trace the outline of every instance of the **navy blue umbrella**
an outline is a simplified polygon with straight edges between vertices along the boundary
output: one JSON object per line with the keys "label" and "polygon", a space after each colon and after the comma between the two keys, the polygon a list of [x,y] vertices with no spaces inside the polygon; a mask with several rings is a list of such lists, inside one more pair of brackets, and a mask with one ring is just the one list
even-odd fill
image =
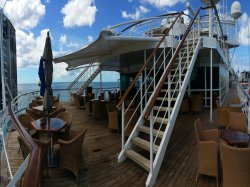
{"label": "navy blue umbrella", "polygon": [[43,104],[43,109],[49,113],[51,110],[52,112],[53,100],[53,91],[51,85],[52,85],[53,69],[53,63],[52,65],[53,56],[52,52],[50,36],[48,31],[45,44],[44,51],[42,58],[44,62],[44,70],[45,86],[45,90]]}
{"label": "navy blue umbrella", "polygon": [[40,96],[43,96],[44,98],[45,88],[45,82],[44,69],[43,60],[41,56],[39,67],[38,73],[40,80]]}

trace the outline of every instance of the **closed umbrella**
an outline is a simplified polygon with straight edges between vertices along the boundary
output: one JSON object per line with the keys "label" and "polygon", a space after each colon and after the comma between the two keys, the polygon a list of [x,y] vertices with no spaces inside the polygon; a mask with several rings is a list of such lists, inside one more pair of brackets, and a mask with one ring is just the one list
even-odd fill
{"label": "closed umbrella", "polygon": [[45,91],[43,103],[43,110],[48,113],[52,111],[53,101],[53,91],[51,87],[52,83],[53,71],[53,66],[52,62],[53,58],[51,44],[50,35],[49,37],[49,32],[47,32],[47,35],[44,50],[42,58],[44,63],[44,69],[45,87]]}
{"label": "closed umbrella", "polygon": [[44,68],[43,63],[43,59],[42,56],[40,60],[38,73],[40,80],[40,96],[43,96],[44,98],[45,87],[45,83]]}

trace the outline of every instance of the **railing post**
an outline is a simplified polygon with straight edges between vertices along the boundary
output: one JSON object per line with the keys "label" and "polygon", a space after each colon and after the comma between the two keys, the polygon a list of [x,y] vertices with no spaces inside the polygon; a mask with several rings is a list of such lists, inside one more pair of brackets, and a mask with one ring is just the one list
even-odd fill
{"label": "railing post", "polygon": [[[140,105],[141,105],[140,108],[141,111],[140,111],[142,115],[143,107],[143,87],[142,83],[143,83],[142,79],[142,75],[141,74],[140,85],[140,102],[141,100]],[[146,91],[146,90],[145,89],[145,91]]]}
{"label": "railing post", "polygon": [[155,57],[155,53],[154,55],[154,60],[153,58],[154,62],[154,65],[153,63],[154,69],[153,68],[154,72],[153,70],[154,78],[154,90],[156,86],[156,84],[155,77],[156,79],[155,74],[155,62],[156,64]]}
{"label": "railing post", "polygon": [[122,151],[124,148],[124,125],[125,127],[124,122],[124,100],[122,103]]}
{"label": "railing post", "polygon": [[153,119],[154,121],[153,116],[153,110],[151,110],[150,115],[150,173],[153,173]]}
{"label": "railing post", "polygon": [[[147,86],[147,69],[145,66],[144,71],[144,78],[145,86],[144,86],[146,94],[145,97],[145,105],[144,105],[145,107],[147,103],[148,93],[147,89],[148,91]],[[146,54],[146,50],[144,50],[144,63],[146,63],[147,59]]]}

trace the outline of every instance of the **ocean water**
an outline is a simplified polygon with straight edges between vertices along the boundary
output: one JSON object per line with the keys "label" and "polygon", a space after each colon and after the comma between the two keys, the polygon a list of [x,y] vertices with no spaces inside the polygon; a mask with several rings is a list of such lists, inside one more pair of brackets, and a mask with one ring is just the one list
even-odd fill
{"label": "ocean water", "polygon": [[[57,96],[59,93],[60,97],[60,100],[63,101],[67,101],[69,98],[69,94],[67,90],[66,91],[67,87],[72,83],[70,82],[54,82],[52,83],[53,95]],[[39,91],[40,89],[39,85],[37,84],[18,84],[18,94],[23,94],[29,92],[35,91]],[[116,82],[102,82],[102,90],[106,91],[109,90],[114,91],[118,89],[119,89],[119,84]],[[88,86],[92,86],[93,92],[97,94],[100,89],[100,82],[93,82]],[[77,91],[72,90],[73,93]]]}

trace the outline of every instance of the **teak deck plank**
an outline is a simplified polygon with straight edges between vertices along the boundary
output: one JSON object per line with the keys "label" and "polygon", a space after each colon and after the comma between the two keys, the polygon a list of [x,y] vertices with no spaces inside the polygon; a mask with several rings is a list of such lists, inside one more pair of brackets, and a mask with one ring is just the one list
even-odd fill
{"label": "teak deck plank", "polygon": [[[121,135],[116,132],[108,131],[108,121],[98,121],[87,115],[86,110],[80,110],[69,104],[64,103],[65,109],[73,114],[73,119],[72,130],[78,130],[88,128],[85,138],[83,151],[84,163],[79,173],[79,186],[144,186],[148,175],[148,172],[138,166],[128,159],[121,163],[117,163],[117,158],[121,148]],[[196,178],[198,156],[196,139],[193,124],[195,120],[199,117],[208,129],[213,127],[208,123],[209,117],[209,109],[205,109],[197,115],[193,114],[179,114],[172,134],[169,143],[155,186],[164,186],[169,187],[173,186],[188,187],[194,186],[211,187],[216,186],[216,179],[213,177],[209,177],[200,175],[197,184],[195,180]],[[49,176],[44,175],[42,178],[42,186],[61,186],[65,187],[68,186],[77,186],[75,177],[70,171],[58,168],[49,168]],[[23,158],[21,152],[18,154],[19,146],[17,139],[18,134],[17,131],[12,131],[6,139],[7,149],[11,167],[14,175],[24,159]],[[2,169],[7,165],[2,159],[1,165]],[[216,119],[216,112],[214,111],[215,117]]]}

